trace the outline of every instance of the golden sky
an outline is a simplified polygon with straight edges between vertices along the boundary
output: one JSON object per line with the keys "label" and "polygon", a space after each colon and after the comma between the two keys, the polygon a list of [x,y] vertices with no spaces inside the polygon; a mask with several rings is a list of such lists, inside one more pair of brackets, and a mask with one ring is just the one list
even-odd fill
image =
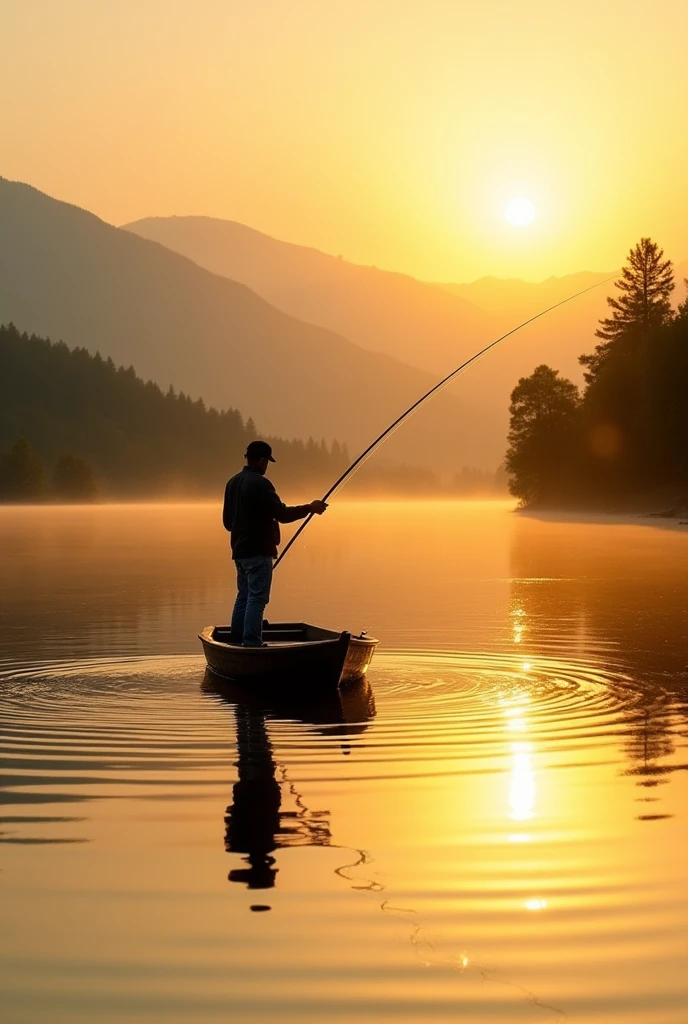
{"label": "golden sky", "polygon": [[[80,205],[117,224],[150,215],[201,214],[237,220],[285,240],[311,245],[346,258],[437,280],[467,280],[487,274],[535,279],[581,270],[614,270],[640,235],[651,234],[676,261],[688,258],[688,133],[686,129],[688,6],[686,0],[575,0],[309,0],[1,0],[0,173]],[[537,209],[532,225],[514,228],[504,217],[504,206],[512,197],[527,197]]]}

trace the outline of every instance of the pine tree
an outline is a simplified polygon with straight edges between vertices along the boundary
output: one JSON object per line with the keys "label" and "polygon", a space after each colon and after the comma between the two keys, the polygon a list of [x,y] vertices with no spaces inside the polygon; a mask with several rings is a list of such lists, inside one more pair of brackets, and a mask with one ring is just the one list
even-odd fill
{"label": "pine tree", "polygon": [[596,379],[612,348],[621,341],[643,338],[650,329],[667,323],[673,317],[669,297],[674,287],[672,262],[664,259],[664,251],[649,238],[645,237],[629,252],[627,264],[615,286],[621,293],[618,298],[611,296],[606,300],[613,311],[611,316],[601,320],[596,336],[603,339],[592,354],[580,356],[579,363],[589,369],[584,375],[587,385]]}

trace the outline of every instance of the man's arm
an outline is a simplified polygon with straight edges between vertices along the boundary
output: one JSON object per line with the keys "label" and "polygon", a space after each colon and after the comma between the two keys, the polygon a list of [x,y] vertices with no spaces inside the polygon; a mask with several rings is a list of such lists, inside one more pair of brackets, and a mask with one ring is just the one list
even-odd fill
{"label": "man's arm", "polygon": [[290,523],[302,519],[311,514],[322,514],[327,507],[326,503],[319,500],[315,500],[307,504],[290,506],[283,503],[273,488],[270,499],[271,501],[271,510],[273,518],[278,522],[284,524]]}

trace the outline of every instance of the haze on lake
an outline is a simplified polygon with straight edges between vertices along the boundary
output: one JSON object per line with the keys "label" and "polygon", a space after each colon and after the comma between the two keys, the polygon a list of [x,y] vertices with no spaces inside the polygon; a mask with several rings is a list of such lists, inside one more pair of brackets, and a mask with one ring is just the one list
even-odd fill
{"label": "haze on lake", "polygon": [[231,565],[216,505],[0,508],[2,760],[3,1013],[10,1024],[103,1022],[330,1021],[569,1021],[590,1024],[681,1024],[686,1020],[688,735],[686,602],[688,536],[679,526],[514,515],[508,502],[335,504],[278,570],[270,618],[301,617],[356,631],[365,627],[383,639],[366,683],[316,706],[224,690],[207,677],[195,634],[206,623],[227,621],[233,597]]}

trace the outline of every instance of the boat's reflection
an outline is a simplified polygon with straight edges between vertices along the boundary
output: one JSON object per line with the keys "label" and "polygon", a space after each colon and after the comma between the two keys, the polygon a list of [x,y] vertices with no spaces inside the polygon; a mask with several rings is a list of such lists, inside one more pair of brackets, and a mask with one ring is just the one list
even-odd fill
{"label": "boat's reflection", "polygon": [[[310,726],[328,736],[337,735],[340,739],[342,754],[350,753],[346,738],[363,732],[375,714],[374,696],[366,679],[348,684],[337,693],[321,697],[309,695],[296,697],[273,691],[260,691],[221,680],[206,671],[203,684],[204,691],[226,703],[233,712],[236,726],[238,779],[233,788],[232,801],[225,815],[225,848],[227,852],[242,854],[246,866],[230,870],[229,881],[243,884],[254,891],[274,887],[278,870],[274,853],[280,847],[330,845],[331,839],[328,810],[311,810],[288,778],[286,766],[276,760],[267,725],[270,719],[294,721]],[[283,808],[283,796],[287,797],[292,809]],[[251,909],[269,909],[265,906],[255,906]]]}

